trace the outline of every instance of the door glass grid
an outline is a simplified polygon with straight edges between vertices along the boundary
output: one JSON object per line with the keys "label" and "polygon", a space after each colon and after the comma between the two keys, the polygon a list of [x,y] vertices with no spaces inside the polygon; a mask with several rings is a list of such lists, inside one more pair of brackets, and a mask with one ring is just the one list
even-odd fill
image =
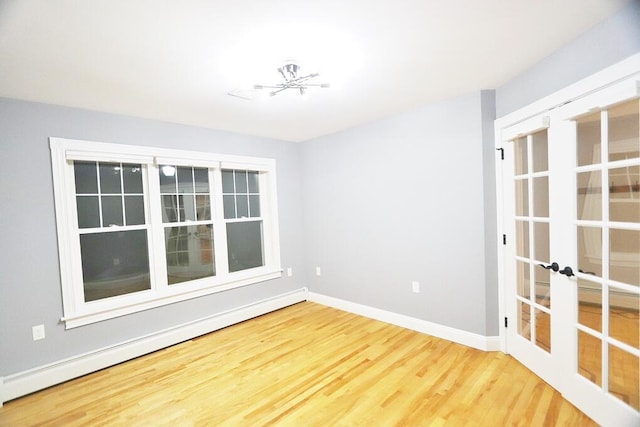
{"label": "door glass grid", "polygon": [[517,308],[518,334],[546,352],[551,352],[551,299],[549,270],[542,268],[539,264],[549,265],[550,261],[549,197],[548,148],[547,129],[514,139],[515,207],[517,292]]}
{"label": "door glass grid", "polygon": [[578,283],[578,356],[578,372],[608,393],[616,397],[635,409],[640,411],[640,327],[640,172],[640,103],[637,99],[576,119],[578,168],[576,170]]}

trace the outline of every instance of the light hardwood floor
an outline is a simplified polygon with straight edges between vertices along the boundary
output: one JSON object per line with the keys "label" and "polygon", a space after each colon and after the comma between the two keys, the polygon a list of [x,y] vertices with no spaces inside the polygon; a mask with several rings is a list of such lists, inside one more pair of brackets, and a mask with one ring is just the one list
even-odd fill
{"label": "light hardwood floor", "polygon": [[290,426],[504,426],[508,425],[529,426],[587,426],[596,425],[558,393],[512,358],[499,352],[483,352],[426,335],[309,302],[305,302],[215,332],[7,403],[0,410],[0,426],[113,426],[258,426],[267,425]]}

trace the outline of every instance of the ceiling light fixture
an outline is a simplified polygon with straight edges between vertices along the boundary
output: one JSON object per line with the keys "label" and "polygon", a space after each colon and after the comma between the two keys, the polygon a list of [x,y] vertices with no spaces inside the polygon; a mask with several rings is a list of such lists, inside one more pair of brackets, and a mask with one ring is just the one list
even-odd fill
{"label": "ceiling light fixture", "polygon": [[254,85],[254,89],[259,90],[270,89],[269,95],[274,96],[288,89],[298,90],[301,95],[305,95],[307,89],[311,87],[329,88],[331,84],[325,83],[312,83],[311,80],[319,76],[319,73],[313,73],[299,77],[300,65],[290,62],[285,64],[277,69],[284,79],[284,83],[278,83],[271,85]]}

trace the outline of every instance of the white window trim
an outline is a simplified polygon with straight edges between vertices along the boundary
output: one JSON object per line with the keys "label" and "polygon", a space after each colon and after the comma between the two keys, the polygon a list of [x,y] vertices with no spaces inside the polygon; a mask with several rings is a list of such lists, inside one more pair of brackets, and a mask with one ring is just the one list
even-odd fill
{"label": "white window trim", "polygon": [[[50,142],[53,175],[60,269],[63,299],[63,321],[68,329],[202,296],[281,277],[279,237],[276,184],[276,161],[272,159],[127,145],[94,142],[51,137]],[[219,171],[226,168],[260,171],[261,205],[261,216],[263,223],[263,240],[264,266],[256,268],[228,273],[226,247],[220,244],[223,232],[216,234],[215,246],[216,254],[216,276],[205,278],[168,286],[166,282],[166,270],[163,239],[158,230],[162,230],[159,201],[159,187],[153,178],[158,172],[158,165],[164,163],[186,166],[205,167]],[[70,163],[74,160],[106,161],[140,163],[146,165],[145,200],[150,256],[149,262],[152,285],[149,290],[84,303],[79,243],[77,237],[79,232],[76,215],[74,170]],[[218,204],[222,201],[221,182],[212,182],[212,193]],[[220,203],[213,220],[220,225],[219,230],[224,230],[223,210]]]}

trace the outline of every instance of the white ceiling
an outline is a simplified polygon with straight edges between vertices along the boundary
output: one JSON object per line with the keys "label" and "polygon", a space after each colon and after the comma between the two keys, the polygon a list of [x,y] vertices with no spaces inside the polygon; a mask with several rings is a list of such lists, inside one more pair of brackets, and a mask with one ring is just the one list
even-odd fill
{"label": "white ceiling", "polygon": [[[0,0],[0,96],[130,115],[292,141],[307,140],[411,108],[477,90],[498,87],[621,8],[630,1],[626,0],[237,0]],[[298,60],[308,72],[321,71],[320,81],[330,80],[332,88],[315,90],[306,100],[293,92],[251,101],[228,96],[228,91],[279,81],[277,65],[288,58]]]}

